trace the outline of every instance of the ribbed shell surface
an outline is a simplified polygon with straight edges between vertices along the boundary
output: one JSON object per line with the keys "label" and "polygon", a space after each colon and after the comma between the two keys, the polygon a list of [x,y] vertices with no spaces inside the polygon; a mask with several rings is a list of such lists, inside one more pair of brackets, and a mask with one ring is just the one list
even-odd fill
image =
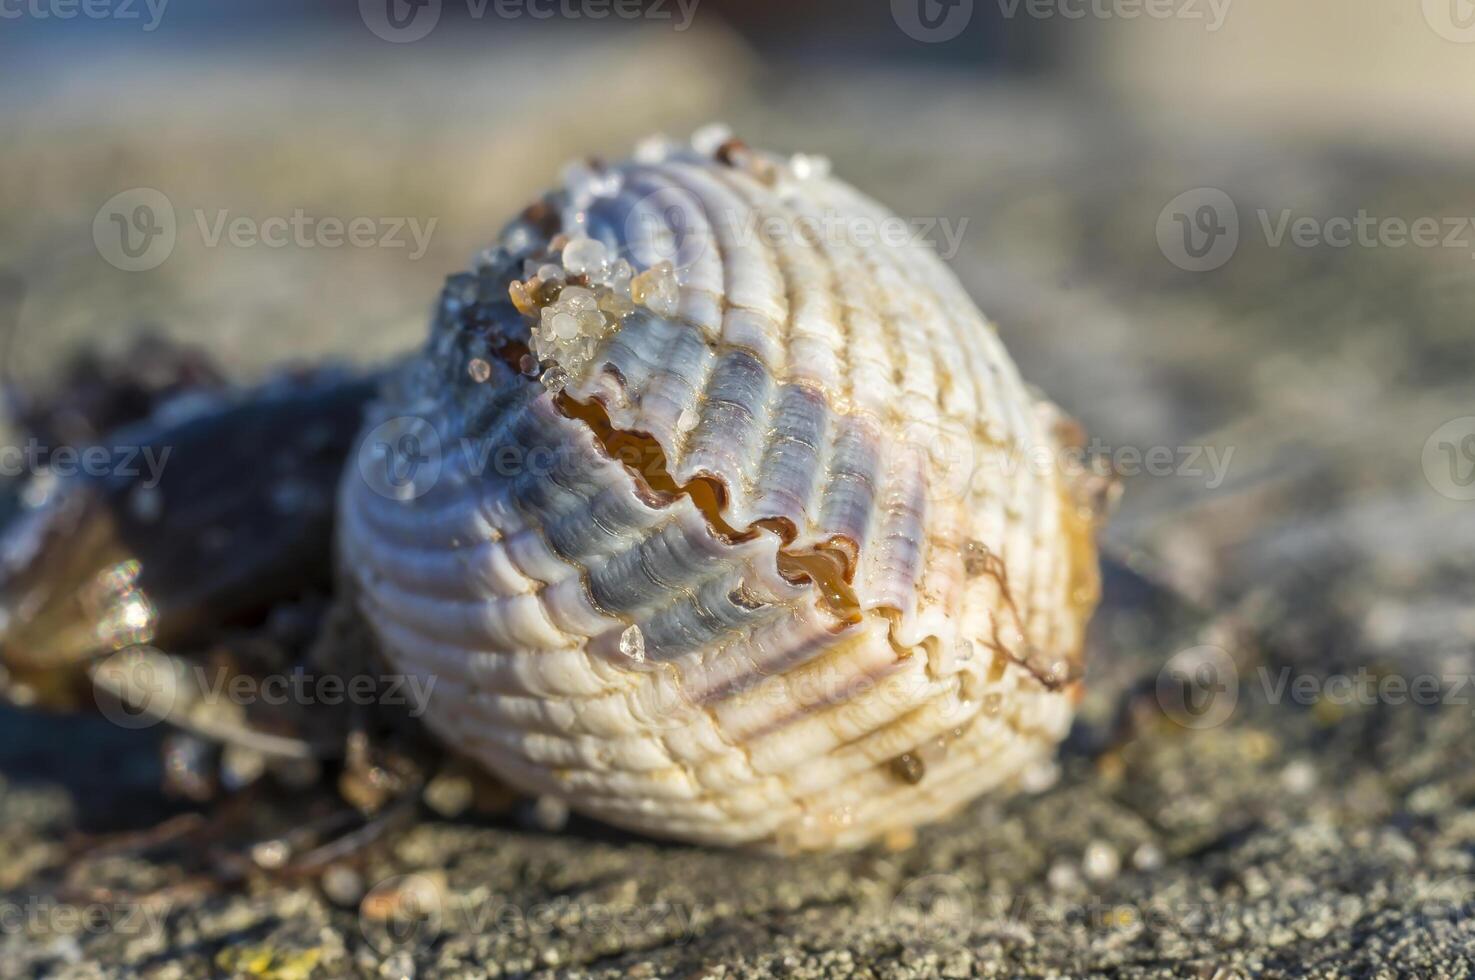
{"label": "ribbed shell surface", "polygon": [[[899,231],[911,227],[823,170],[728,146],[715,154],[674,151],[592,171],[528,210],[472,271],[449,280],[426,348],[385,390],[342,492],[341,554],[360,604],[392,663],[433,683],[428,723],[447,742],[523,790],[557,796],[593,817],[656,835],[790,850],[850,846],[945,814],[1047,757],[1071,721],[1084,622],[1096,598],[1091,516],[1059,469],[1061,417],[1026,390],[997,336],[932,249]],[[677,288],[660,302],[605,285],[567,258],[580,238],[648,281],[663,276]],[[601,311],[581,338],[547,327],[562,285],[598,293]]]}

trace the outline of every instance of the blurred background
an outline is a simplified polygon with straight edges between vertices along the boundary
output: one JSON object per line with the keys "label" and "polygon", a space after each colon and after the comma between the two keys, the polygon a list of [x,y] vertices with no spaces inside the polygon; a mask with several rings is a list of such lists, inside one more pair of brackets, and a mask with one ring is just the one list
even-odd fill
{"label": "blurred background", "polygon": [[[1475,10],[1467,0],[672,0],[342,0],[0,0],[0,320],[4,371],[39,386],[80,346],[113,351],[147,330],[205,346],[239,379],[259,378],[284,361],[381,361],[419,341],[437,289],[577,155],[617,156],[654,131],[683,136],[716,119],[753,145],[828,155],[837,173],[920,225],[960,231],[947,260],[1000,329],[1024,376],[1082,421],[1123,474],[1125,494],[1105,549],[1185,599],[1256,631],[1263,661],[1241,660],[1242,679],[1264,662],[1310,670],[1463,676],[1475,669],[1475,336]],[[1104,808],[1127,779],[1161,849],[1184,856],[1253,815],[1252,846],[1290,846],[1291,827],[1324,819],[1327,851],[1351,863],[1297,875],[1361,901],[1393,871],[1384,863],[1350,876],[1356,832],[1400,834],[1424,820],[1445,850],[1408,860],[1470,864],[1469,709],[1418,717],[1374,704],[1353,724],[1342,714],[1245,713],[1176,756],[1162,739],[1107,771],[1095,749],[1070,749]],[[1113,612],[1109,592],[1082,723],[1104,733],[1187,638]],[[229,232],[299,215],[308,223],[368,221],[366,244],[329,246],[311,237],[272,244]],[[0,770],[37,774],[36,746],[7,741]],[[1212,857],[1179,868],[1184,888],[1220,889]],[[999,875],[1039,880],[1044,869],[1024,859]]]}

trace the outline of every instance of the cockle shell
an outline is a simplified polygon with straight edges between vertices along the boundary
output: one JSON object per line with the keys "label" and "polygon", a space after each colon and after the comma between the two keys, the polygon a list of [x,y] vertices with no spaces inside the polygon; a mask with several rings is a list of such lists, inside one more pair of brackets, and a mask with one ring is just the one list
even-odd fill
{"label": "cockle shell", "polygon": [[998,336],[932,249],[899,232],[908,226],[807,157],[783,159],[728,141],[699,148],[646,143],[629,163],[574,165],[560,187],[513,222],[472,271],[449,279],[426,347],[386,388],[341,491],[342,566],[388,659],[433,684],[427,723],[442,739],[511,783],[618,826],[685,840],[790,850],[849,847],[941,816],[1047,758],[1071,722],[1085,622],[1097,597],[1092,509],[1055,462],[1074,429],[1024,387]]}

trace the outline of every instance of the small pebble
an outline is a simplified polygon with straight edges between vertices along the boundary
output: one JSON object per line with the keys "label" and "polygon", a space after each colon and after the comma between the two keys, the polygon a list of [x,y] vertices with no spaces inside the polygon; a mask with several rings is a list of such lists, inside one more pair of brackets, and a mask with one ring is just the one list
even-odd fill
{"label": "small pebble", "polygon": [[1094,881],[1101,882],[1108,881],[1116,877],[1120,870],[1121,864],[1120,856],[1115,848],[1105,841],[1095,840],[1090,843],[1085,851],[1082,864],[1087,877]]}
{"label": "small pebble", "polygon": [[291,848],[285,841],[277,839],[258,842],[250,850],[252,860],[260,867],[267,870],[278,870],[286,864],[291,855]]}
{"label": "small pebble", "polygon": [[432,778],[423,791],[423,798],[427,806],[439,815],[446,818],[455,818],[465,813],[474,804],[475,788],[469,778],[462,774],[451,772],[443,772]]}
{"label": "small pebble", "polygon": [[413,956],[409,950],[398,950],[389,955],[379,966],[379,975],[387,980],[413,980],[416,976],[416,969]]}
{"label": "small pebble", "polygon": [[538,829],[551,833],[560,832],[566,825],[569,818],[569,809],[563,801],[551,796],[540,796],[532,808],[532,817],[534,824]]}
{"label": "small pebble", "polygon": [[1048,871],[1047,880],[1051,888],[1056,891],[1063,892],[1076,890],[1081,884],[1081,879],[1075,864],[1065,860],[1059,860]]}
{"label": "small pebble", "polygon": [[322,879],[322,888],[327,898],[335,904],[344,907],[356,908],[364,895],[364,882],[360,873],[348,865],[336,864],[329,867],[324,873]]}
{"label": "small pebble", "polygon": [[1161,867],[1164,862],[1164,854],[1162,850],[1157,844],[1150,842],[1145,842],[1135,849],[1132,856],[1132,863],[1135,868],[1144,871],[1152,871]]}
{"label": "small pebble", "polygon": [[1034,795],[1045,792],[1052,788],[1058,783],[1061,773],[1060,766],[1052,759],[1048,759],[1027,768],[1020,775],[1020,787],[1023,792]]}
{"label": "small pebble", "polygon": [[230,791],[240,790],[256,782],[265,773],[267,760],[261,752],[236,744],[228,744],[222,752],[220,768],[220,776],[223,786]]}
{"label": "small pebble", "polygon": [[1290,793],[1297,795],[1304,795],[1314,790],[1318,782],[1318,774],[1315,766],[1305,760],[1298,760],[1289,764],[1282,770],[1281,777],[1282,786]]}

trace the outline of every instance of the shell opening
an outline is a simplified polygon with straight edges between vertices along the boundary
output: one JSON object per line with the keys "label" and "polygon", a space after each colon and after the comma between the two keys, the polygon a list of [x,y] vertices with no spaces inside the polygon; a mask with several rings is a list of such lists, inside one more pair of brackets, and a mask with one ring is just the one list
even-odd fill
{"label": "shell opening", "polygon": [[555,404],[565,417],[584,423],[609,457],[623,464],[636,480],[637,487],[654,503],[664,505],[681,496],[690,498],[715,534],[730,542],[750,540],[761,532],[775,533],[782,541],[777,557],[778,570],[785,579],[796,584],[810,582],[817,588],[822,607],[843,627],[861,621],[860,602],[851,584],[858,555],[853,543],[834,541],[811,548],[793,549],[788,546],[794,536],[791,528],[787,534],[773,522],[762,521],[746,529],[734,528],[724,517],[727,493],[721,481],[710,477],[697,477],[680,485],[671,474],[665,452],[655,438],[646,433],[618,429],[598,400],[580,401],[564,391],[555,395]]}

